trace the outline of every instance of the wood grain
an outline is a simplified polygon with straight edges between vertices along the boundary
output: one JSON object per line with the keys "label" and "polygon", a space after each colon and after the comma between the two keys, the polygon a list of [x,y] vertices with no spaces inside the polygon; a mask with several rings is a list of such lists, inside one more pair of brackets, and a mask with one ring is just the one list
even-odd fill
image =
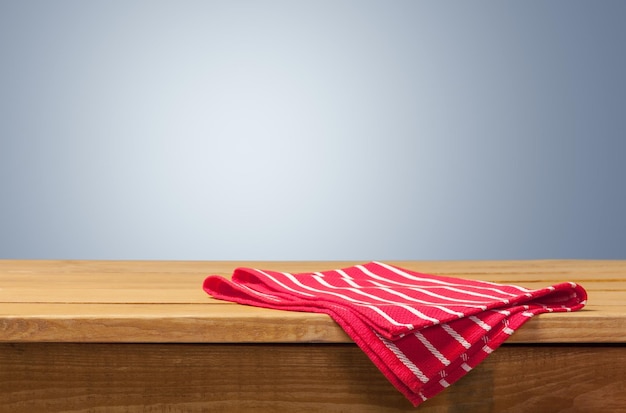
{"label": "wood grain", "polygon": [[[388,382],[355,345],[263,345],[103,344],[56,344],[24,343],[20,344],[0,344],[0,411],[7,412],[220,412],[408,412],[417,411]],[[510,346],[499,350],[467,376],[441,394],[420,406],[418,412],[623,412],[626,405],[626,348],[539,346]]]}
{"label": "wood grain", "polygon": [[[352,262],[192,262],[126,261],[0,261],[0,412],[282,412],[395,412],[416,411],[330,318],[324,315],[263,309],[227,303],[208,297],[200,287],[208,274],[229,276],[235,267],[244,266],[298,272],[338,268],[356,264]],[[508,283],[537,288],[563,281],[576,281],[589,292],[589,303],[583,311],[564,314],[544,314],[533,318],[483,363],[443,393],[419,406],[419,412],[626,412],[626,261],[564,261],[395,262],[399,266],[430,273]]]}
{"label": "wood grain", "polygon": [[[226,303],[211,298],[201,290],[202,281],[210,274],[229,276],[237,266],[255,267],[297,272],[343,267],[356,264],[352,262],[187,262],[165,261],[30,261],[0,260],[0,342],[257,342],[275,342],[279,343],[312,342],[344,343],[351,341],[331,319],[325,315],[268,310]],[[515,284],[536,288],[563,281],[576,281],[589,291],[589,304],[583,311],[569,314],[546,314],[534,318],[510,338],[509,343],[626,343],[626,261],[569,261],[526,261],[394,262],[400,266],[424,272]]]}

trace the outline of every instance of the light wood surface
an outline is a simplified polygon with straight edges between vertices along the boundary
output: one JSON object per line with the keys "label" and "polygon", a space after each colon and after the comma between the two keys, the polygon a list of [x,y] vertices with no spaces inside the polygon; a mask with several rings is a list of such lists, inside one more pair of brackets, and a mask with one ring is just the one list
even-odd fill
{"label": "light wood surface", "polygon": [[262,309],[214,300],[201,291],[202,282],[208,274],[230,275],[237,265],[296,272],[340,268],[355,262],[226,262],[0,261],[0,413],[41,412],[389,412],[453,413],[458,412],[582,412],[626,413],[626,261],[398,262],[394,264],[424,272],[501,282],[537,288],[563,281],[576,281],[587,289],[590,301],[585,309],[576,313],[543,314],[532,319],[468,375],[416,409],[396,390],[332,320],[324,315]]}
{"label": "light wood surface", "polygon": [[[235,267],[244,266],[299,272],[345,267],[355,262],[253,262],[21,261],[0,260],[0,342],[181,342],[224,343],[231,342],[272,343],[324,342],[329,343],[348,343],[351,339],[326,315],[270,310],[232,304],[210,298],[201,288],[203,279],[210,274],[229,276]],[[583,311],[569,314],[545,314],[534,318],[510,338],[509,343],[626,343],[626,261],[522,261],[490,262],[470,261],[466,262],[393,262],[400,266],[423,272],[509,283],[536,288],[563,281],[575,281],[584,286],[589,294],[589,303]]]}

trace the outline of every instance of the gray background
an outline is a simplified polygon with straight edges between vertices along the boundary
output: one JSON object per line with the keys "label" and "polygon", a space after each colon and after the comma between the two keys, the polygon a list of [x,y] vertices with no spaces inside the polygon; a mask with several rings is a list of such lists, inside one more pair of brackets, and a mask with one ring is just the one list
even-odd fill
{"label": "gray background", "polygon": [[626,81],[626,1],[618,1],[166,1],[0,1],[0,258],[171,259],[440,259],[626,258]]}

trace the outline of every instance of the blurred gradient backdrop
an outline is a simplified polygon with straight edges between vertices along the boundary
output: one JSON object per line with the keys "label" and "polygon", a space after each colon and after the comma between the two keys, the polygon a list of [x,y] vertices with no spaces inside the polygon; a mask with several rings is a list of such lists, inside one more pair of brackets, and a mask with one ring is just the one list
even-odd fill
{"label": "blurred gradient backdrop", "polygon": [[285,1],[67,1],[0,0],[0,258],[246,260],[321,260],[601,258],[626,259],[626,1]]}

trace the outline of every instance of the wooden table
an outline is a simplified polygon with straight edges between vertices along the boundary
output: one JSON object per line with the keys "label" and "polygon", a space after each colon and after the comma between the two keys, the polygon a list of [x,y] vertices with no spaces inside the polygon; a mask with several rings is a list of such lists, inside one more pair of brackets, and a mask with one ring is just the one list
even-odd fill
{"label": "wooden table", "polygon": [[94,412],[221,412],[226,411],[291,412],[626,412],[626,261],[392,262],[399,266],[425,272],[537,287],[563,281],[577,281],[589,291],[589,302],[583,312],[539,315],[527,323],[487,360],[453,386],[415,409],[381,374],[327,315],[261,309],[217,301],[207,296],[200,287],[208,274],[228,275],[239,265],[295,272],[331,269],[356,264],[352,262],[214,262],[24,261],[0,260],[0,412],[36,412],[59,411]]}

